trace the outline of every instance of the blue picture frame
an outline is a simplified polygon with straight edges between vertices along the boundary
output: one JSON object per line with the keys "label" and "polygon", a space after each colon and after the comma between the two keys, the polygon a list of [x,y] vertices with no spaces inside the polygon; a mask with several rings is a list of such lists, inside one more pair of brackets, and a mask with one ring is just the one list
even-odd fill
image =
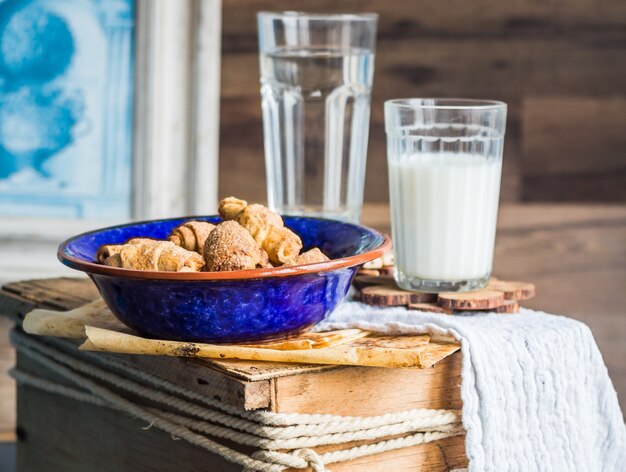
{"label": "blue picture frame", "polygon": [[131,216],[131,184],[133,128],[134,35],[135,11],[133,0],[5,0],[0,3],[0,216],[18,216],[90,219],[127,218]]}

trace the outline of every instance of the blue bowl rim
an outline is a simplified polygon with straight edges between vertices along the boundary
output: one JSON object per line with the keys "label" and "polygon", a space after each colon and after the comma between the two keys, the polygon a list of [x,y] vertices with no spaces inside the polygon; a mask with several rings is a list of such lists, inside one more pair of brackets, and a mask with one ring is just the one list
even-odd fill
{"label": "blue bowl rim", "polygon": [[144,224],[177,220],[191,220],[201,218],[219,217],[219,215],[197,215],[192,216],[138,221],[106,227],[84,232],[67,239],[59,245],[57,255],[59,261],[70,268],[92,274],[114,276],[124,278],[144,279],[173,281],[180,280],[191,281],[236,280],[294,276],[329,271],[358,266],[382,256],[386,252],[391,249],[391,240],[388,235],[366,226],[317,217],[296,216],[304,219],[324,221],[336,221],[337,223],[354,226],[365,230],[383,239],[382,243],[377,247],[361,254],[335,259],[330,261],[289,267],[278,267],[233,271],[211,272],[180,272],[158,271],[145,271],[112,267],[84,260],[70,255],[66,253],[67,246],[73,242],[88,235],[114,229]]}

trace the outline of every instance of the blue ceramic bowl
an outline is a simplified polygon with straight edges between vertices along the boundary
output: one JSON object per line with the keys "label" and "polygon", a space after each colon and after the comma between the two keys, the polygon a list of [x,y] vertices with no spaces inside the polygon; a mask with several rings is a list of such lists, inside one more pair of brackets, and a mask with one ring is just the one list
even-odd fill
{"label": "blue ceramic bowl", "polygon": [[140,222],[96,230],[73,237],[60,245],[58,255],[61,262],[72,268],[86,272],[94,281],[107,305],[122,322],[144,336],[161,339],[204,342],[249,342],[283,337],[305,329],[323,320],[346,295],[353,277],[361,265],[380,256],[390,248],[389,237],[366,227],[326,219],[299,217],[284,217],[285,224],[300,236],[305,250],[318,247],[333,260],[327,262],[290,267],[224,272],[163,272],[122,269],[98,264],[95,257],[97,249],[103,244],[118,244],[139,236],[165,239],[173,228],[190,219],[220,222],[219,216],[170,219]]}

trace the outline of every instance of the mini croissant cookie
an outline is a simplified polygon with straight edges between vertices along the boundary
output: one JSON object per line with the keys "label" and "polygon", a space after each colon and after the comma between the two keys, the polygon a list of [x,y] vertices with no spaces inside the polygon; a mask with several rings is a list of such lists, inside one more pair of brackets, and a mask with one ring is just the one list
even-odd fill
{"label": "mini croissant cookie", "polygon": [[182,248],[169,241],[159,241],[147,239],[138,244],[127,243],[122,246],[119,252],[107,258],[104,262],[105,265],[137,270],[184,272],[198,272],[205,264],[203,257],[196,253]]}
{"label": "mini croissant cookie", "polygon": [[268,254],[270,261],[275,265],[281,265],[297,257],[302,247],[302,243],[299,237],[289,229],[283,226],[272,226],[265,239],[261,242],[261,246]]}
{"label": "mini croissant cookie", "polygon": [[100,263],[104,263],[106,259],[119,253],[124,246],[125,245],[133,245],[144,244],[150,242],[154,242],[154,240],[149,238],[133,238],[122,244],[103,245],[99,247],[96,253],[96,260]]}
{"label": "mini croissant cookie", "polygon": [[206,240],[211,232],[215,227],[215,225],[211,223],[203,221],[188,221],[173,229],[167,239],[171,241],[175,244],[187,250],[202,253]]}
{"label": "mini croissant cookie", "polygon": [[205,244],[203,253],[205,258],[207,271],[231,271],[252,269],[269,266],[267,253],[257,244],[248,231],[235,221],[226,221],[217,225],[215,229],[211,232]]}
{"label": "mini croissant cookie", "polygon": [[260,204],[253,204],[248,206],[238,215],[237,220],[243,227],[247,229],[257,243],[267,252],[270,262],[275,265],[281,265],[296,257],[299,253],[302,247],[302,243],[299,237],[292,231],[284,226],[282,218],[277,214]]}
{"label": "mini croissant cookie", "polygon": [[267,236],[272,226],[279,227],[285,226],[280,216],[263,205],[257,204],[253,204],[244,208],[241,213],[237,216],[237,221],[248,230],[255,240],[260,244]]}
{"label": "mini croissant cookie", "polygon": [[231,196],[223,199],[220,202],[218,211],[223,220],[236,220],[238,216],[248,205],[246,201]]}
{"label": "mini croissant cookie", "polygon": [[133,238],[122,244],[106,244],[97,249],[96,258],[98,262],[109,266],[136,270],[194,272],[202,270],[211,271],[232,271],[281,266],[293,266],[328,261],[328,257],[316,247],[300,255],[303,245],[299,236],[285,225],[280,215],[259,204],[248,205],[247,201],[232,197],[227,197],[220,202],[219,213],[224,221],[217,225],[204,221],[187,221],[173,229],[165,241],[142,237]]}
{"label": "mini croissant cookie", "polygon": [[308,251],[301,254],[284,264],[284,266],[292,266],[324,262],[331,260],[327,256],[323,254],[319,248],[313,248]]}

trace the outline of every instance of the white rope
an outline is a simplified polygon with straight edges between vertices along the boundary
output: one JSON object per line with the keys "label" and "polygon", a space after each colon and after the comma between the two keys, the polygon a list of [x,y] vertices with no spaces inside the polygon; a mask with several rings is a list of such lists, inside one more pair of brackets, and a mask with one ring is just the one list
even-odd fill
{"label": "white rope", "polygon": [[[416,409],[370,417],[343,416],[324,414],[277,413],[262,411],[245,411],[218,401],[194,391],[185,388],[137,368],[119,359],[83,350],[81,354],[107,367],[112,367],[126,374],[159,388],[206,405],[210,407],[260,423],[270,426],[280,426],[316,424],[324,424],[327,432],[339,432],[378,426],[405,421],[432,418],[435,413],[459,415],[458,410],[434,410]],[[453,421],[447,417],[446,421]]]}
{"label": "white rope", "polygon": [[[277,413],[262,411],[247,411],[216,401],[209,397],[182,387],[171,382],[139,369],[119,359],[84,350],[81,354],[108,368],[112,367],[122,372],[127,376],[131,376],[155,387],[203,404],[207,406],[269,426],[278,426],[323,424],[326,432],[340,432],[363,429],[411,420],[426,419],[432,419],[436,413],[458,416],[459,412],[455,410],[432,410],[416,409],[370,417],[343,416],[324,414]],[[454,420],[448,416],[444,421],[449,422]]]}
{"label": "white rope", "polygon": [[[45,380],[19,370],[13,370],[12,374],[18,382],[77,400],[122,411],[147,421],[150,426],[156,427],[241,465],[248,471],[281,471],[287,468],[303,469],[309,467],[315,472],[326,471],[325,464],[344,461],[364,456],[406,447],[460,434],[464,431],[460,425],[459,412],[454,410],[417,410],[374,417],[345,417],[333,415],[280,414],[269,412],[249,412],[214,402],[199,394],[142,371],[117,360],[112,360],[113,367],[119,371],[170,392],[159,391],[86,362],[14,330],[11,339],[20,352],[87,390],[86,392]],[[136,404],[104,387],[88,377],[101,381],[190,416]],[[378,441],[371,444],[320,454],[307,448],[327,444],[341,444],[361,440]],[[215,442],[198,433],[231,440],[239,444],[262,448],[250,456]],[[400,434],[405,436],[389,440],[382,438]],[[92,352],[87,356],[103,364]],[[189,399],[185,400],[170,394],[175,393]],[[203,406],[188,400],[201,401]],[[278,453],[276,449],[291,450]]]}

